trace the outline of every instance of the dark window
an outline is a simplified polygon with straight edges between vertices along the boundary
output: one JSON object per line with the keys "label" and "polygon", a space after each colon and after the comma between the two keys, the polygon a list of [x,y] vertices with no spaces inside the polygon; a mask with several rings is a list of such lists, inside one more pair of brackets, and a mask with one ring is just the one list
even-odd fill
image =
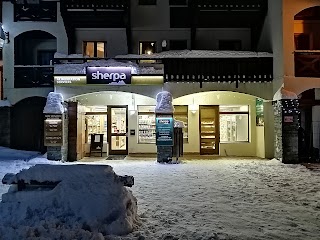
{"label": "dark window", "polygon": [[187,5],[187,0],[169,0],[169,5]]}
{"label": "dark window", "polygon": [[182,50],[187,49],[187,40],[170,40],[170,50]]}
{"label": "dark window", "polygon": [[51,61],[52,60],[53,60],[55,52],[57,51],[55,50],[38,50],[37,53],[37,65],[50,65]]}
{"label": "dark window", "polygon": [[304,33],[300,34],[296,34],[294,35],[295,47],[296,50],[311,50],[310,45],[310,38],[308,34],[303,34]]}
{"label": "dark window", "polygon": [[139,0],[139,5],[156,5],[157,4],[157,0]]}
{"label": "dark window", "polygon": [[156,42],[140,42],[139,45],[139,54],[146,54],[150,55],[156,52]]}
{"label": "dark window", "polygon": [[241,40],[219,40],[219,50],[230,50],[237,51],[241,50]]}

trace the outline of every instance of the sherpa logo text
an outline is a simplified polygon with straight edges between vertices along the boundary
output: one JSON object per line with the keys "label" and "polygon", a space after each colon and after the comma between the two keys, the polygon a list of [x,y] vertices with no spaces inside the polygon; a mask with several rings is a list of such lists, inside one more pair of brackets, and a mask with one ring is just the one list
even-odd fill
{"label": "sherpa logo text", "polygon": [[100,71],[96,71],[98,72],[92,73],[92,79],[103,79],[115,81],[120,80],[118,79],[125,80],[126,78],[126,74],[124,73],[101,73]]}

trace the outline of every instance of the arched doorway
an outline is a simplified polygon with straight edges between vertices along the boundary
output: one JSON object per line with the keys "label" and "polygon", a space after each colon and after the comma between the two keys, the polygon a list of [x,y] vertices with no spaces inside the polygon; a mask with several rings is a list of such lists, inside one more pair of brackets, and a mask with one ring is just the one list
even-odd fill
{"label": "arched doorway", "polygon": [[44,119],[43,110],[46,103],[46,98],[40,97],[32,97],[21,100],[12,107],[11,126],[11,147],[15,149],[35,151],[45,152],[46,148],[44,147],[43,136]]}

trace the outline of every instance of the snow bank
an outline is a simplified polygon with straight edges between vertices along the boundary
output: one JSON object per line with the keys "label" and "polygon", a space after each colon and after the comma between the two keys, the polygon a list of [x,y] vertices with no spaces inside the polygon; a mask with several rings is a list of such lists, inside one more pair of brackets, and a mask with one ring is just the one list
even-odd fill
{"label": "snow bank", "polygon": [[135,54],[121,55],[116,56],[116,60],[118,58],[131,59],[148,58],[152,59],[175,58],[236,58],[267,57],[271,57],[274,55],[273,54],[265,52],[240,51],[225,51],[203,50],[172,50],[170,51],[164,51],[159,53],[155,53],[150,55],[146,54],[138,55]]}
{"label": "snow bank", "polygon": [[137,217],[137,201],[130,190],[123,186],[118,176],[114,172],[112,167],[107,165],[60,165],[38,164],[31,168],[20,172],[15,176],[15,180],[23,179],[27,182],[34,180],[41,182],[48,181],[59,182],[57,186],[52,189],[29,189],[21,191],[14,191],[13,186],[7,193],[3,194],[0,206],[1,217],[0,220],[0,236],[4,239],[28,239],[31,237],[38,237],[42,239],[104,239],[102,235],[119,235],[126,234],[132,231],[138,222]]}
{"label": "snow bank", "polygon": [[155,112],[158,113],[173,113],[174,109],[172,102],[172,96],[170,92],[166,91],[161,91],[163,92],[159,92],[156,97],[156,105]]}
{"label": "snow bank", "polygon": [[63,100],[63,97],[61,93],[50,92],[48,95],[46,104],[44,108],[43,113],[57,114],[61,114],[64,113],[64,108],[62,104]]}
{"label": "snow bank", "polygon": [[0,107],[11,107],[12,106],[11,103],[7,100],[0,100]]}

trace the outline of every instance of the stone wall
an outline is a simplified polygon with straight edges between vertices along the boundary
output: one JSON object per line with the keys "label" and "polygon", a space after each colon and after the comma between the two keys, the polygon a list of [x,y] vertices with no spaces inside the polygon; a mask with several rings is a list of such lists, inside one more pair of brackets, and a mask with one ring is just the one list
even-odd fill
{"label": "stone wall", "polygon": [[6,147],[10,147],[10,135],[11,109],[10,107],[0,107],[0,146]]}
{"label": "stone wall", "polygon": [[284,99],[274,103],[274,112],[275,118],[274,116],[275,130],[275,158],[279,159],[284,163],[291,163],[289,164],[299,163],[298,148],[299,150],[298,143],[299,117],[298,104],[298,100]]}

